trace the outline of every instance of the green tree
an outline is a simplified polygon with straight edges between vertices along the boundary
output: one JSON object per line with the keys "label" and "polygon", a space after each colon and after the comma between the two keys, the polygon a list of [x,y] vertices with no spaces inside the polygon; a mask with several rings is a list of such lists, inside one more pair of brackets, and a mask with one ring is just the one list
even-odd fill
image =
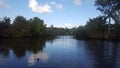
{"label": "green tree", "polygon": [[105,31],[106,31],[106,21],[105,21],[103,16],[98,16],[98,17],[91,19],[89,19],[89,20],[85,26],[86,30],[89,35],[90,38],[98,38],[102,39]]}
{"label": "green tree", "polygon": [[76,29],[76,33],[75,37],[79,39],[84,39],[88,38],[88,36],[86,30],[84,26],[80,26]]}
{"label": "green tree", "polygon": [[12,34],[13,32],[13,37],[24,37],[31,36],[30,31],[30,24],[25,20],[27,19],[22,16],[18,16],[14,19],[13,24],[13,26],[12,31],[13,29]]}
{"label": "green tree", "polygon": [[29,20],[29,22],[31,25],[31,34],[34,36],[41,36],[45,35],[46,31],[46,24],[44,24],[44,21],[37,17],[33,17],[35,18]]}
{"label": "green tree", "polygon": [[0,36],[3,37],[9,37],[10,25],[10,21],[11,21],[9,17],[2,17],[4,18],[0,20]]}
{"label": "green tree", "polygon": [[56,36],[57,34],[56,29],[52,24],[51,26],[46,28],[46,35],[49,36]]}

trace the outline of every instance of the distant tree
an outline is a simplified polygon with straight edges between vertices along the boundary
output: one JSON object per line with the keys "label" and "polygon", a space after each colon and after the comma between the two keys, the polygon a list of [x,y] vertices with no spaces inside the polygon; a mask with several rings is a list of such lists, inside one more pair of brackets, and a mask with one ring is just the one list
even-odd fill
{"label": "distant tree", "polygon": [[8,37],[9,36],[8,33],[9,35],[10,25],[10,21],[11,21],[9,17],[2,17],[4,18],[0,20],[0,36],[3,37]]}
{"label": "distant tree", "polygon": [[98,16],[98,17],[91,19],[89,19],[89,20],[85,26],[86,30],[90,37],[94,38],[98,38],[96,37],[101,38],[102,38],[104,34],[105,30],[106,32],[107,27],[106,26],[106,22],[103,18],[105,17],[101,16]]}
{"label": "distant tree", "polygon": [[51,26],[46,28],[46,35],[49,36],[56,36],[57,34],[56,29],[52,24]]}
{"label": "distant tree", "polygon": [[9,17],[4,17],[4,18],[0,20],[1,28],[2,26],[5,30],[5,28],[9,28],[10,24],[10,20],[11,21]]}
{"label": "distant tree", "polygon": [[40,36],[45,35],[46,31],[46,24],[44,24],[44,21],[37,17],[33,17],[35,18],[29,20],[29,22],[31,25],[31,34],[34,36]]}
{"label": "distant tree", "polygon": [[88,35],[84,26],[79,26],[76,30],[76,35],[75,36],[76,38],[85,39],[89,36]]}
{"label": "distant tree", "polygon": [[10,20],[11,21],[9,17],[4,17],[2,22],[6,28],[9,28],[10,24]]}
{"label": "distant tree", "polygon": [[26,23],[26,18],[25,18],[22,16],[18,16],[14,19],[13,24],[13,26],[20,27],[20,28],[24,27],[24,26]]}
{"label": "distant tree", "polygon": [[22,16],[18,16],[14,19],[13,24],[13,30],[12,28],[14,36],[15,37],[19,37],[30,36],[31,35],[30,32],[30,25],[27,21],[26,18],[25,18]]}

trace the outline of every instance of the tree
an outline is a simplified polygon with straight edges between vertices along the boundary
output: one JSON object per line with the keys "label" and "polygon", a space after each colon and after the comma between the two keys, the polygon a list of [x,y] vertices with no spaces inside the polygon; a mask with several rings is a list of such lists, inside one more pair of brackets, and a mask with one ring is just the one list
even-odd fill
{"label": "tree", "polygon": [[85,28],[87,32],[88,33],[90,38],[101,38],[99,39],[103,38],[104,33],[106,30],[106,21],[105,21],[103,16],[98,16],[98,17],[91,19],[89,19],[89,20],[85,26]]}
{"label": "tree", "polygon": [[14,19],[13,24],[13,26],[12,31],[14,32],[12,32],[14,36],[12,37],[24,37],[31,36],[30,31],[30,24],[25,20],[27,19],[22,16],[18,16]]}
{"label": "tree", "polygon": [[120,0],[96,0],[95,3],[95,4],[97,7],[97,9],[101,11],[104,15],[105,17],[106,15],[105,19],[106,21],[108,17],[109,21],[109,31],[110,33],[111,26],[110,25],[111,19],[113,19],[115,23],[114,28],[114,33],[113,34],[115,38],[120,38],[119,33],[120,35]]}
{"label": "tree", "polygon": [[49,36],[56,36],[57,34],[56,29],[52,24],[51,26],[46,28],[46,35]]}
{"label": "tree", "polygon": [[0,20],[0,36],[3,37],[8,37],[9,35],[8,36],[9,33],[10,28],[9,30],[10,27],[10,21],[11,21],[9,17],[2,17],[4,18]]}
{"label": "tree", "polygon": [[37,17],[33,17],[35,18],[29,20],[29,22],[31,25],[31,34],[34,36],[41,36],[45,35],[46,31],[46,24],[45,26],[44,21]]}
{"label": "tree", "polygon": [[22,28],[25,24],[26,22],[26,18],[25,18],[22,16],[18,16],[14,19],[13,24],[13,26],[20,27]]}
{"label": "tree", "polygon": [[[111,28],[110,26],[111,18],[116,22],[114,23],[118,25],[119,24],[120,26],[120,6],[119,8],[120,4],[120,0],[96,0],[95,2],[95,6],[96,5],[98,10],[100,10],[104,15],[105,16],[105,20],[109,19],[109,32]],[[116,26],[117,28],[115,29],[118,29],[118,26]]]}
{"label": "tree", "polygon": [[11,21],[9,17],[4,17],[2,22],[6,28],[9,28],[10,24],[10,20]]}
{"label": "tree", "polygon": [[85,39],[88,37],[87,33],[84,26],[79,26],[76,30],[76,35],[75,36],[76,38]]}

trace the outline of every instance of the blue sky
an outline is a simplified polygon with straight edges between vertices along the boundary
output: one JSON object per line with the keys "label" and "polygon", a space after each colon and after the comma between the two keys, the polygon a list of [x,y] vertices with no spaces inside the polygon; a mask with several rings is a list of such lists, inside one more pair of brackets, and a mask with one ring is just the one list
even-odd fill
{"label": "blue sky", "polygon": [[59,27],[72,27],[81,25],[85,25],[86,23],[89,19],[90,18],[92,18],[100,15],[100,13],[96,8],[94,5],[94,0],[0,0],[0,18],[5,17],[3,16],[8,16],[13,20],[16,16],[20,15],[23,16],[28,19],[31,18],[36,17],[36,16],[44,20],[45,24],[47,24],[47,26],[53,25]]}

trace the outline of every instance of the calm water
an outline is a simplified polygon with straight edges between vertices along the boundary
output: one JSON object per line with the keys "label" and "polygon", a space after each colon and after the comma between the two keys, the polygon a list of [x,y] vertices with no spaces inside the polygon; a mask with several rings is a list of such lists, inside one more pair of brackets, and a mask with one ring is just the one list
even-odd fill
{"label": "calm water", "polygon": [[79,40],[74,39],[72,36],[58,36],[58,38],[46,40],[40,39],[36,39],[14,40],[16,39],[8,40],[0,40],[0,68],[120,68],[120,42],[116,42],[92,40],[87,41]]}

